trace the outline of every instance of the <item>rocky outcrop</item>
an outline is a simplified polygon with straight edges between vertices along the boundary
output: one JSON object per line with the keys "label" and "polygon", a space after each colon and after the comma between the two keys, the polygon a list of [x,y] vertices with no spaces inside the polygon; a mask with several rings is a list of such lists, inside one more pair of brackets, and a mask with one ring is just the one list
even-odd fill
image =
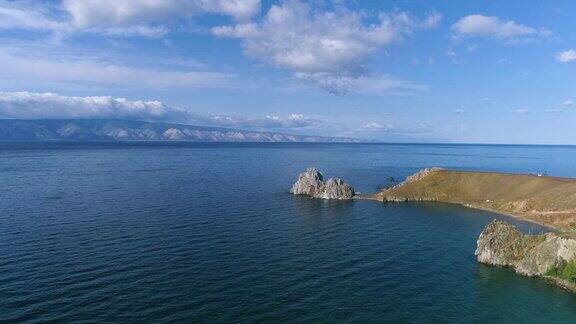
{"label": "rocky outcrop", "polygon": [[291,193],[297,195],[306,195],[314,198],[325,199],[351,199],[354,197],[355,193],[353,188],[342,180],[338,178],[331,178],[326,181],[325,182],[322,173],[315,168],[310,168],[300,174],[296,183],[292,186]]}
{"label": "rocky outcrop", "polygon": [[409,176],[401,183],[394,187],[400,187],[408,184],[422,179],[435,172],[442,171],[445,169],[438,167],[432,167],[430,168],[426,168],[421,170],[414,174]]}
{"label": "rocky outcrop", "polygon": [[477,248],[475,253],[479,262],[493,265],[506,266],[510,266],[514,267],[522,261],[530,249],[544,240],[544,235],[524,235],[514,226],[502,221],[493,220],[482,232],[477,242]]}
{"label": "rocky outcrop", "polygon": [[413,183],[421,180],[437,172],[445,170],[439,167],[432,167],[423,169],[414,174],[409,176],[402,182],[396,185],[391,187],[384,190],[380,193],[376,195],[377,200],[381,200],[384,202],[393,202],[416,201],[438,201],[437,197],[433,196],[422,196],[418,197],[414,196],[408,196],[400,194],[396,194],[397,191]]}
{"label": "rocky outcrop", "polygon": [[492,265],[505,266],[511,267],[518,273],[529,276],[541,276],[551,279],[564,287],[572,289],[576,288],[576,282],[571,280],[573,278],[563,278],[562,273],[566,273],[565,269],[568,264],[576,262],[576,239],[557,233],[547,233],[543,235],[527,235],[522,233],[514,226],[502,221],[494,220],[482,232],[479,237],[475,254],[479,262]]}

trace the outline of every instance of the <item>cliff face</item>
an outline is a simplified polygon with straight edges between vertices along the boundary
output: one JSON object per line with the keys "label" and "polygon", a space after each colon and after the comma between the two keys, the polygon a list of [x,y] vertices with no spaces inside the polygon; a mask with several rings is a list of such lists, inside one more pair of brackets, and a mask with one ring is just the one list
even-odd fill
{"label": "cliff face", "polygon": [[552,279],[563,286],[574,290],[576,285],[570,265],[576,263],[576,239],[553,233],[549,233],[542,235],[526,235],[522,233],[515,227],[503,221],[493,220],[483,231],[479,237],[475,254],[479,262],[491,265],[506,266],[511,267],[518,273],[529,276],[540,276]]}
{"label": "cliff face", "polygon": [[323,175],[315,168],[310,168],[300,174],[297,181],[293,186],[290,192],[296,195],[306,195],[314,198],[325,199],[352,199],[355,194],[354,189],[348,184],[337,178],[331,178],[326,181],[324,181]]}
{"label": "cliff face", "polygon": [[[481,233],[477,242],[477,248],[475,254],[479,262],[493,265],[517,267],[520,269],[519,265],[523,262],[529,251],[539,244],[545,241],[545,235],[537,235],[531,236],[522,234],[516,227],[502,221],[493,220]],[[541,274],[545,274],[547,267]]]}
{"label": "cliff face", "polygon": [[486,209],[517,216],[537,223],[556,228],[569,229],[576,227],[576,179],[559,178],[521,174],[508,174],[500,173],[455,171],[433,168],[424,170],[410,177],[399,185],[386,189],[375,195],[376,199],[386,202],[395,201],[436,201],[460,204],[470,207]]}

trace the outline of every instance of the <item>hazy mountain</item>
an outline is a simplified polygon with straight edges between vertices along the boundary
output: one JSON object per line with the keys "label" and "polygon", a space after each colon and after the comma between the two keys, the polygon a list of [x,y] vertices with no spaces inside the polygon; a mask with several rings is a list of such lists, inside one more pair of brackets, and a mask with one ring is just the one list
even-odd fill
{"label": "hazy mountain", "polygon": [[315,136],[293,135],[271,132],[251,131],[212,127],[195,126],[176,124],[139,121],[91,119],[60,119],[32,120],[0,119],[0,140],[35,141],[56,141],[60,140],[101,141],[114,140],[137,141],[183,141],[226,142],[356,142],[356,139]]}

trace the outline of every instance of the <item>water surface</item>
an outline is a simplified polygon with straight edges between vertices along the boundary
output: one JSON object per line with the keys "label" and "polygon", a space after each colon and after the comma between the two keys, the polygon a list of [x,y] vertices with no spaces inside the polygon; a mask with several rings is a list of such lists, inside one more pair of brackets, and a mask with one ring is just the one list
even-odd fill
{"label": "water surface", "polygon": [[384,204],[368,201],[340,202],[314,200],[289,195],[288,190],[300,170],[317,165],[328,176],[341,176],[362,192],[373,192],[390,177],[400,179],[424,167],[433,166],[471,170],[547,173],[559,176],[576,176],[576,147],[514,146],[313,144],[280,144],[0,143],[0,294],[0,321],[115,322],[398,322],[531,322],[564,323],[576,320],[576,296],[541,280],[515,275],[511,270],[477,265],[473,254],[478,233],[495,217],[515,222],[524,232],[539,233],[542,228],[491,213],[446,204],[426,203]]}

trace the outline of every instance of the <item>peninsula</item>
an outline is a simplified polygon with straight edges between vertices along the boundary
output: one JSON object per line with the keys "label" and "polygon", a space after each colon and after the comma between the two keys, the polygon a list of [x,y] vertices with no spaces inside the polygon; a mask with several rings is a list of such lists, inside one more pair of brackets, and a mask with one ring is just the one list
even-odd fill
{"label": "peninsula", "polygon": [[460,204],[469,207],[489,210],[523,219],[562,231],[572,231],[576,226],[576,179],[542,176],[537,175],[484,172],[454,171],[435,168],[422,170],[398,185],[381,191],[373,196],[376,200],[387,202],[410,201],[434,201]]}
{"label": "peninsula", "polygon": [[544,225],[557,230],[541,235],[525,235],[512,225],[496,219],[484,229],[477,240],[476,255],[478,262],[493,265],[510,267],[519,274],[542,277],[576,293],[576,179],[529,175],[485,172],[452,171],[439,168],[425,169],[409,177],[403,182],[395,186],[385,189],[371,197],[358,196],[350,185],[337,178],[331,178],[325,182],[322,173],[315,168],[310,168],[300,174],[290,193],[316,198],[345,200],[369,198],[384,202],[425,201],[434,201],[458,204],[470,207],[490,210]]}
{"label": "peninsula", "polygon": [[563,178],[534,175],[485,172],[452,171],[439,168],[430,168],[421,171],[409,177],[403,182],[393,187],[385,189],[375,195],[374,199],[384,202],[419,201],[434,201],[458,204],[469,207],[489,210],[509,215],[546,226],[557,230],[543,235],[527,235],[522,233],[514,226],[505,222],[496,220],[489,224],[480,235],[477,241],[476,255],[478,262],[493,265],[510,267],[519,274],[542,277],[576,293],[576,179]]}

